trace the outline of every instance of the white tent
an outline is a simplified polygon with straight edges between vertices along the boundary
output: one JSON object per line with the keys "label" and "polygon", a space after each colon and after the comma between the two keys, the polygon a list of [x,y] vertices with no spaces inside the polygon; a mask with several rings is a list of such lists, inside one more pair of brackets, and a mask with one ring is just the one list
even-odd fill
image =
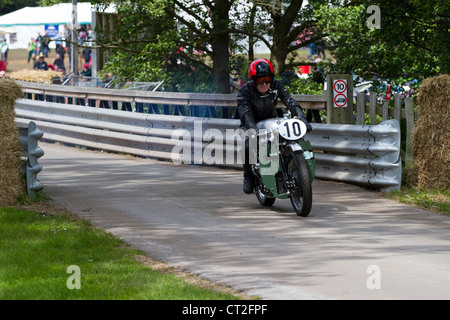
{"label": "white tent", "polygon": [[[47,30],[50,36],[58,34],[63,35],[65,26],[72,27],[72,3],[62,3],[48,7],[26,7],[10,13],[0,16],[0,34],[4,33],[10,49],[26,49],[31,38],[36,38],[39,34],[43,35]],[[78,25],[82,25],[91,24],[92,20],[92,12],[97,9],[89,3],[77,3],[77,21]],[[50,47],[55,47],[54,42],[51,42]]]}

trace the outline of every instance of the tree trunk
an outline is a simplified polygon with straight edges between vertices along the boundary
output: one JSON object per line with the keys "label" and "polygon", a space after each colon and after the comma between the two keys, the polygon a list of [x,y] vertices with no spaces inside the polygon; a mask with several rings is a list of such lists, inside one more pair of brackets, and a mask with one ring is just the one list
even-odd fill
{"label": "tree trunk", "polygon": [[283,72],[287,55],[287,47],[284,43],[275,42],[275,38],[271,50],[271,55],[270,60],[272,63],[274,67],[275,73],[279,75]]}
{"label": "tree trunk", "polygon": [[[230,38],[229,33],[219,33],[211,36],[212,56],[212,61],[213,65],[212,69],[213,79],[213,84],[218,87],[220,93],[226,94],[230,93],[230,84],[228,67],[229,63],[229,46]],[[229,25],[229,12],[231,5],[231,3],[227,1],[217,1],[214,7],[211,7],[210,13],[214,31],[228,30]]]}
{"label": "tree trunk", "polygon": [[[257,7],[255,3],[254,3],[251,10],[250,14],[249,23],[249,32],[252,33],[254,32],[254,27],[255,21],[254,21],[256,13],[256,9]],[[249,44],[248,53],[249,61],[253,61],[254,59],[254,38],[251,36],[249,36]]]}
{"label": "tree trunk", "polygon": [[273,44],[271,50],[271,61],[274,66],[275,72],[276,74],[280,74],[284,69],[290,43],[295,39],[295,34],[290,33],[294,21],[296,16],[300,10],[302,5],[303,0],[292,0],[288,8],[285,9],[284,15],[282,15],[281,8],[281,2],[273,7],[274,8],[271,13],[273,20]]}
{"label": "tree trunk", "polygon": [[212,69],[213,79],[213,84],[219,88],[219,92],[225,94],[230,93],[230,82],[228,69],[229,59],[229,54],[228,49],[229,39],[228,34],[224,37],[219,37],[212,41],[212,47],[213,51],[212,55],[213,65]]}

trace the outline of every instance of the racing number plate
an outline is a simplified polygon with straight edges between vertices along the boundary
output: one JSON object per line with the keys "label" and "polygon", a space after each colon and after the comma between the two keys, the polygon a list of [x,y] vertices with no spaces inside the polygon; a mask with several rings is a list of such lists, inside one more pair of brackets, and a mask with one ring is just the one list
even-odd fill
{"label": "racing number plate", "polygon": [[304,136],[306,134],[307,130],[305,123],[297,119],[288,119],[286,120],[281,122],[279,125],[278,131],[282,137],[288,140],[297,140]]}

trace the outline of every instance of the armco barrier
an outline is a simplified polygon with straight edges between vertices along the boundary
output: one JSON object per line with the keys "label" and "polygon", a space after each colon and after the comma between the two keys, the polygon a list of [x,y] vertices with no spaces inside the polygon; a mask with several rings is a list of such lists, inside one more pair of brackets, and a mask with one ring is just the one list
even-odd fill
{"label": "armco barrier", "polygon": [[[192,163],[205,163],[205,158],[199,159],[206,147],[210,145],[214,135],[220,134],[224,137],[229,137],[226,133],[238,128],[240,120],[228,119],[203,118],[135,113],[30,100],[18,100],[16,110],[16,122],[22,126],[33,120],[44,133],[43,139],[94,148],[155,158],[181,161],[182,157],[174,157],[174,148],[188,142]],[[314,130],[307,135],[315,151],[317,169],[315,177],[371,186],[386,191],[399,189],[401,183],[400,134],[399,123],[395,120],[387,120],[378,125],[364,126],[352,125],[312,124]],[[238,144],[225,142],[221,147],[216,148],[215,152],[239,153]],[[228,139],[235,140],[235,135]]]}
{"label": "armco barrier", "polygon": [[400,155],[400,127],[397,120],[386,120],[377,125],[369,125],[363,126],[357,125],[313,124],[314,131],[308,137],[314,149],[324,152],[315,152],[316,164],[316,177],[368,185],[378,188],[383,191],[398,190],[400,186],[402,169]]}

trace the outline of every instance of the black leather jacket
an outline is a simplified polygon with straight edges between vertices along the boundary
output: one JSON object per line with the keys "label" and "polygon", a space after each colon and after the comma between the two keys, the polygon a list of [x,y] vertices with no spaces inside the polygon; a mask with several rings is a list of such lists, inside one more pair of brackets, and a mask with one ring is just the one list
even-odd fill
{"label": "black leather jacket", "polygon": [[281,82],[281,81],[274,79],[267,93],[263,95],[257,89],[250,80],[239,89],[237,96],[237,110],[241,121],[241,125],[248,129],[256,129],[256,122],[270,118],[277,117],[276,107],[278,99],[286,106],[293,116],[298,116],[304,118],[302,110],[299,104],[294,100]]}

